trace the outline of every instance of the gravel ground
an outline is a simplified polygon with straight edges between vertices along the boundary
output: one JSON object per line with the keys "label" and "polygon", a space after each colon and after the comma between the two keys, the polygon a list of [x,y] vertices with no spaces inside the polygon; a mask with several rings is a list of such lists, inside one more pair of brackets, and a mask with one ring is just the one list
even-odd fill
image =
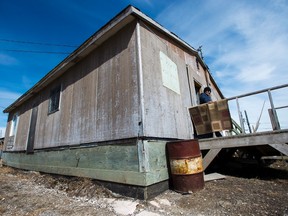
{"label": "gravel ground", "polygon": [[239,166],[239,164],[224,167],[221,173],[227,175],[225,179],[209,181],[205,183],[205,189],[192,194],[184,195],[177,193],[172,190],[168,190],[154,198],[146,201],[124,197],[114,193],[102,187],[94,180],[83,178],[52,175],[35,172],[19,170],[4,166],[0,166],[0,215],[7,216],[13,215],[49,216],[68,215],[72,216],[91,215],[108,216],[117,215],[146,216],[169,215],[202,215],[262,215],[288,215],[288,164],[284,161],[279,161],[267,167],[251,165]]}

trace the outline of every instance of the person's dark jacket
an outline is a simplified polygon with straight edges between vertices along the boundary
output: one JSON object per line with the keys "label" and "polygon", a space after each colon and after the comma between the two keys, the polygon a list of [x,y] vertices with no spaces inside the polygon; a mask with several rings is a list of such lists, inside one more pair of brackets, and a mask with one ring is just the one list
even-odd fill
{"label": "person's dark jacket", "polygon": [[204,93],[201,93],[200,96],[200,104],[207,103],[211,101],[212,101],[211,97]]}

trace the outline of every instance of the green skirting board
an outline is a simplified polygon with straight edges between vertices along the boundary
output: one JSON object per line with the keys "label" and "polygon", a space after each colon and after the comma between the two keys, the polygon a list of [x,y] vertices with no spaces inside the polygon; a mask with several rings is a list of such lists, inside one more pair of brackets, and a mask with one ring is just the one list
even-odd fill
{"label": "green skirting board", "polygon": [[[111,143],[98,145],[94,144],[77,147],[56,148],[48,150],[35,150],[33,154],[26,154],[26,152],[21,152],[5,151],[2,156],[3,164],[13,167],[28,170],[64,175],[86,177],[102,181],[111,190],[125,195],[145,199],[151,198],[149,196],[155,195],[155,188],[162,191],[168,189],[168,173],[165,150],[166,142],[162,141],[151,141],[135,140],[135,142],[119,143],[115,144]],[[129,187],[129,194],[124,193]],[[133,193],[133,187],[134,189],[136,193]]]}

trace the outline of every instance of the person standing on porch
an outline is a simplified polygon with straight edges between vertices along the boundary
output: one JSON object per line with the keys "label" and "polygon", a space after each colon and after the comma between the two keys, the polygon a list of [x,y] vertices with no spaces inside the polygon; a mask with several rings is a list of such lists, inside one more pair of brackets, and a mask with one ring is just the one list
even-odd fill
{"label": "person standing on porch", "polygon": [[[209,87],[205,87],[203,93],[200,94],[200,104],[208,103],[212,103],[211,94],[211,88]],[[213,133],[209,133],[205,134],[199,135],[197,136],[199,139],[204,138],[211,138],[213,137]],[[219,131],[215,132],[215,134],[217,137],[222,137],[222,134]]]}
{"label": "person standing on porch", "polygon": [[200,104],[209,103],[213,102],[212,101],[211,96],[211,88],[209,87],[205,87],[204,90],[204,92],[200,94]]}

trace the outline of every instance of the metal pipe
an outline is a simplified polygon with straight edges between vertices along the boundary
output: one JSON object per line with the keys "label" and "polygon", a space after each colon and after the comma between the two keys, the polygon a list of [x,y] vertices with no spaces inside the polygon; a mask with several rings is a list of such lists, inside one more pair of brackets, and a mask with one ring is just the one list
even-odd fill
{"label": "metal pipe", "polygon": [[266,92],[270,90],[274,90],[282,88],[288,87],[288,84],[283,84],[285,85],[281,85],[270,88],[265,89],[249,93],[241,95],[228,98],[226,99],[228,100],[232,100],[238,98],[249,96],[261,93]]}
{"label": "metal pipe", "polygon": [[278,109],[288,108],[288,106],[283,106],[279,107],[275,107],[275,110]]}
{"label": "metal pipe", "polygon": [[137,59],[138,65],[137,63],[138,68],[138,72],[139,78],[138,77],[139,85],[139,95],[140,95],[139,99],[140,107],[141,119],[139,119],[139,136],[143,136],[144,132],[143,130],[144,130],[145,115],[144,104],[144,92],[143,75],[142,54],[141,45],[140,30],[140,26],[139,19],[136,25],[136,45]]}
{"label": "metal pipe", "polygon": [[193,106],[193,100],[192,97],[193,99],[192,95],[190,83],[189,73],[189,69],[187,64],[186,65],[187,78],[188,82],[189,91],[191,106]]}

